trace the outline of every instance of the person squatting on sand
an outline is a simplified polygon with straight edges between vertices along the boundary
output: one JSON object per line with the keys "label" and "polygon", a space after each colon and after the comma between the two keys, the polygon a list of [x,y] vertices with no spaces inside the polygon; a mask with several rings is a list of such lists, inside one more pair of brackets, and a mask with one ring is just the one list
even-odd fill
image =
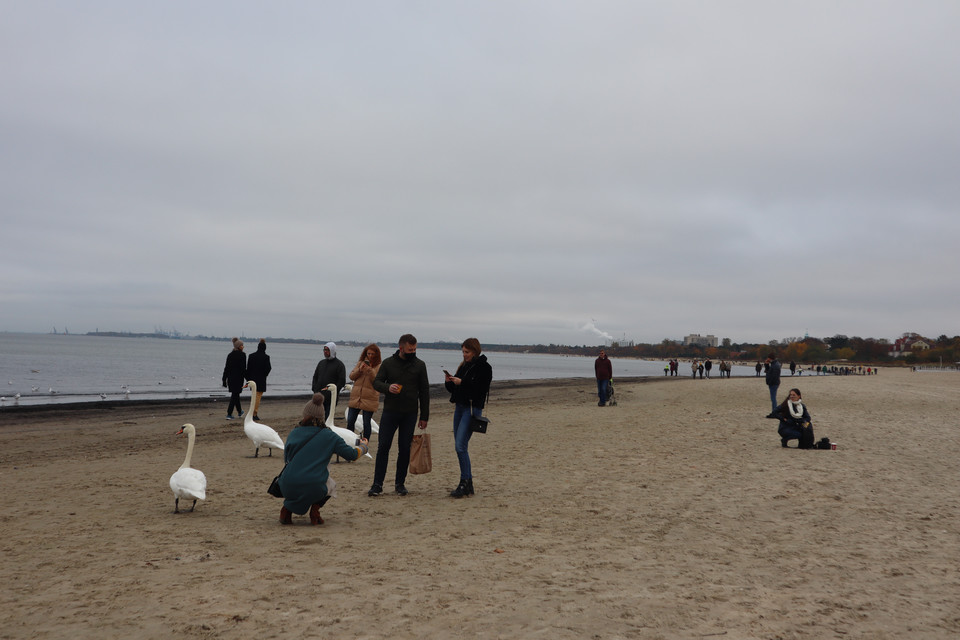
{"label": "person squatting on sand", "polygon": [[381,352],[377,344],[368,344],[359,357],[358,362],[349,375],[353,385],[348,403],[347,426],[349,430],[354,431],[357,418],[362,412],[363,426],[362,438],[370,439],[372,429],[371,421],[373,414],[379,406],[379,393],[372,385],[381,365]]}
{"label": "person squatting on sand", "polygon": [[814,447],[814,434],[811,417],[806,407],[802,402],[802,398],[800,390],[796,388],[791,388],[787,399],[774,410],[768,417],[779,419],[778,433],[781,437],[781,444],[785,449],[789,440],[798,439],[798,449],[810,449]]}
{"label": "person squatting on sand", "polygon": [[336,484],[329,475],[328,464],[334,453],[348,460],[355,460],[368,451],[367,439],[360,440],[360,447],[351,447],[338,435],[324,425],[323,394],[317,393],[304,406],[301,420],[288,437],[284,451],[285,466],[278,482],[285,499],[280,514],[281,524],[292,524],[292,514],[304,515],[309,510],[310,523],[315,525],[324,523],[319,511],[329,498],[335,495]]}
{"label": "person squatting on sand", "polygon": [[246,356],[243,351],[244,345],[242,341],[235,337],[232,340],[234,349],[227,356],[221,382],[229,391],[231,395],[228,406],[226,418],[230,420],[234,419],[233,412],[235,406],[241,418],[244,414],[241,406],[240,395],[245,384],[246,366]]}
{"label": "person squatting on sand", "polygon": [[336,344],[328,341],[323,348],[324,359],[320,360],[315,370],[312,380],[312,391],[322,393],[325,399],[324,408],[327,415],[332,415],[331,413],[336,407],[331,405],[331,394],[326,388],[328,384],[335,383],[337,390],[337,400],[341,396],[346,383],[346,372],[344,363],[336,357]]}
{"label": "person squatting on sand", "polygon": [[463,360],[452,377],[445,369],[445,389],[451,393],[450,402],[455,404],[453,427],[455,439],[455,448],[460,469],[460,483],[449,495],[455,498],[474,495],[473,478],[468,446],[472,432],[470,427],[471,417],[481,415],[488,395],[492,379],[492,368],[485,355],[481,354],[482,348],[477,338],[468,338],[462,344]]}
{"label": "person squatting on sand", "polygon": [[417,340],[412,334],[405,334],[399,338],[398,349],[392,356],[383,361],[374,382],[374,388],[379,392],[385,394],[379,429],[374,481],[367,495],[372,497],[381,495],[394,434],[397,434],[398,450],[395,484],[396,493],[402,496],[406,495],[405,480],[408,471],[411,445],[417,421],[419,407],[419,429],[426,429],[429,417],[429,382],[425,363],[416,356]]}
{"label": "person squatting on sand", "polygon": [[600,350],[598,358],[595,361],[595,374],[597,382],[598,394],[599,401],[597,406],[605,406],[609,396],[610,390],[610,382],[612,378],[612,363],[607,357],[604,350]]}
{"label": "person squatting on sand", "polygon": [[272,369],[269,355],[266,354],[266,343],[265,339],[261,338],[258,343],[256,352],[250,355],[247,360],[246,372],[245,376],[247,380],[255,383],[257,391],[256,393],[253,412],[253,419],[260,420],[258,412],[262,396],[267,387],[266,383],[266,379]]}

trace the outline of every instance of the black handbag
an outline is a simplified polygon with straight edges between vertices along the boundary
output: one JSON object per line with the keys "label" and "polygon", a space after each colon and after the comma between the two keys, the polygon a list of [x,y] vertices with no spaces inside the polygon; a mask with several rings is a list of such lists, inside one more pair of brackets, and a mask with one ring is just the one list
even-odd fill
{"label": "black handbag", "polygon": [[272,481],[267,490],[267,493],[277,498],[282,498],[284,497],[280,488],[279,484],[279,480],[282,474],[283,470],[278,474]]}
{"label": "black handbag", "polygon": [[471,431],[477,433],[486,433],[489,422],[489,418],[482,416],[471,416],[469,427]]}

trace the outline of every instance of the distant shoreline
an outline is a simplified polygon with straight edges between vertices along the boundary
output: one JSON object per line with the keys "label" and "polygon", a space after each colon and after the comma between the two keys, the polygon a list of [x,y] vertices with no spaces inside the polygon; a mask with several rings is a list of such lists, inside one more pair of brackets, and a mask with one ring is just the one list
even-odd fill
{"label": "distant shoreline", "polygon": [[[7,405],[0,407],[0,428],[20,421],[23,416],[43,416],[61,413],[66,417],[81,412],[85,415],[129,409],[145,410],[155,408],[170,411],[191,407],[202,407],[227,402],[229,395],[214,397],[152,399],[125,399],[51,404]],[[578,378],[548,378],[493,381],[491,385],[492,397],[490,403],[495,402],[496,391],[544,387],[586,388],[595,392],[594,378]],[[639,383],[693,379],[688,377],[640,376],[615,378],[616,383]],[[299,394],[272,395],[268,392],[264,396],[264,401],[287,402],[305,401],[310,394],[306,392]],[[449,395],[442,384],[430,384],[430,395],[433,402],[446,401]],[[342,398],[337,407],[346,407],[346,400]]]}

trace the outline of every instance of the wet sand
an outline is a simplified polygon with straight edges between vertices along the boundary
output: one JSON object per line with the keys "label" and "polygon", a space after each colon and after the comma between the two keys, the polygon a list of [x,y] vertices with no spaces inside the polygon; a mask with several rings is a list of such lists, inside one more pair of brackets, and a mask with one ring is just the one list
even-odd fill
{"label": "wet sand", "polygon": [[[0,411],[0,477],[9,502],[0,519],[0,638],[326,638],[747,638],[787,640],[797,638],[927,639],[960,637],[960,444],[956,424],[960,401],[959,374],[884,369],[878,376],[784,378],[780,393],[798,385],[813,417],[816,435],[838,442],[837,451],[781,449],[762,378],[616,380],[618,406],[598,408],[592,380],[537,381],[496,385],[489,402],[490,432],[470,442],[477,495],[457,501],[447,496],[459,478],[451,430],[452,404],[435,396],[432,411],[433,472],[407,478],[408,496],[366,497],[373,473],[372,460],[330,465],[340,493],[323,508],[324,524],[313,528],[304,516],[283,527],[277,519],[281,502],[264,491],[282,465],[282,454],[256,458],[239,421],[223,421],[225,402],[181,402]],[[187,421],[199,431],[192,464],[208,476],[208,497],[191,513],[175,514],[168,479],[184,459],[186,440],[173,435]],[[306,399],[273,399],[266,393],[259,415],[286,438]],[[394,450],[386,481],[392,489]]]}

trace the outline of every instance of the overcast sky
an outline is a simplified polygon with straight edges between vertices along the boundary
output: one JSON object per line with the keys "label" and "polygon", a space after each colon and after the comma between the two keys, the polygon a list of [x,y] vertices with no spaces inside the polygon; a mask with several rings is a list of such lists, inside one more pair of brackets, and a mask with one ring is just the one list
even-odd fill
{"label": "overcast sky", "polygon": [[151,331],[158,327],[194,334],[395,341],[405,331],[424,341],[479,338],[482,343],[600,344],[610,338],[649,342],[696,333],[752,343],[803,335],[895,338],[910,330],[932,337],[960,334],[957,276],[960,257],[960,1],[658,1],[210,2],[0,1],[0,210],[2,217],[0,331]]}

